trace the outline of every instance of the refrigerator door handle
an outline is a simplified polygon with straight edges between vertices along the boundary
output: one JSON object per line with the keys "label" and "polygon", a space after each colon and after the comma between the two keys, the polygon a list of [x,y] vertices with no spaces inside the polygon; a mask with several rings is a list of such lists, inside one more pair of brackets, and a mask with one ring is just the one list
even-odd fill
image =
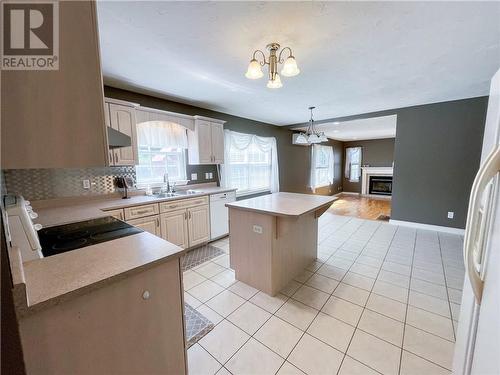
{"label": "refrigerator door handle", "polygon": [[[483,251],[486,245],[485,237],[487,236],[490,218],[488,213],[488,209],[496,189],[493,189],[490,181],[497,175],[500,170],[500,146],[497,146],[486,159],[483,165],[478,172],[471,189],[464,242],[464,262],[467,269],[467,273],[473,290],[477,304],[481,304],[482,295],[484,283],[481,276],[481,266]],[[484,190],[490,188],[489,194],[485,206],[486,210],[480,208]]]}

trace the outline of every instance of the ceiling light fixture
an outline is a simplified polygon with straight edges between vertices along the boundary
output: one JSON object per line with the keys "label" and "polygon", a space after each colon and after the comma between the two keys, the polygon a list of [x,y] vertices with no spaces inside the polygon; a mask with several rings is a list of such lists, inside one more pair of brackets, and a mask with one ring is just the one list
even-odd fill
{"label": "ceiling light fixture", "polygon": [[310,110],[311,114],[307,131],[299,133],[294,139],[295,144],[308,145],[325,142],[329,141],[324,132],[320,132],[316,131],[314,123],[313,114],[314,106],[307,108]]}
{"label": "ceiling light fixture", "polygon": [[[249,79],[258,79],[263,77],[262,67],[267,64],[269,67],[269,79],[267,85],[268,88],[280,88],[282,85],[280,74],[285,77],[292,77],[298,75],[300,71],[292,51],[290,47],[285,47],[278,53],[280,46],[278,43],[269,43],[266,47],[269,51],[269,56],[266,61],[266,54],[261,50],[255,50],[245,75]],[[289,55],[286,59],[283,59],[282,55],[284,51],[288,51]],[[278,73],[278,64],[284,64],[279,75]],[[262,61],[258,61],[257,57],[258,52],[262,55]]]}

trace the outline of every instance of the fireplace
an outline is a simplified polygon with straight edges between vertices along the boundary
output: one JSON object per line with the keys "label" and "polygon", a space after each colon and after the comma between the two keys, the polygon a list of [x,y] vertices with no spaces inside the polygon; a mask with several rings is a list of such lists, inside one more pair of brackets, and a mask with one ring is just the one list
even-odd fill
{"label": "fireplace", "polygon": [[369,194],[380,195],[384,195],[388,196],[392,195],[392,176],[379,176],[373,175],[375,176],[369,176]]}

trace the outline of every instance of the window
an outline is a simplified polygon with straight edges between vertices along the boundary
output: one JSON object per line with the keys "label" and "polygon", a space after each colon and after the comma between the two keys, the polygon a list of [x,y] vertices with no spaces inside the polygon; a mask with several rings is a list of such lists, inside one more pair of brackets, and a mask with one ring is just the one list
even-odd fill
{"label": "window", "polygon": [[350,182],[359,182],[360,177],[361,173],[362,149],[361,147],[347,147],[346,150],[345,178],[349,179]]}
{"label": "window", "polygon": [[246,195],[263,191],[268,191],[275,192],[279,191],[277,150],[275,137],[260,137],[250,134],[239,133],[228,130],[225,130],[225,163],[222,167],[222,184],[227,187],[236,188],[238,195]]}
{"label": "window", "polygon": [[163,183],[163,179],[164,173],[168,173],[169,181],[186,180],[185,150],[181,148],[165,148],[153,147],[146,145],[139,145],[138,148],[139,163],[136,167],[137,180],[138,184],[148,184]]}
{"label": "window", "polygon": [[319,145],[314,144],[316,145],[312,145],[311,168],[310,185],[314,193],[316,188],[329,185],[333,183],[333,177],[334,179],[333,170],[334,166],[333,147],[329,146]]}
{"label": "window", "polygon": [[185,150],[187,147],[186,129],[177,124],[163,121],[150,121],[137,124],[137,138],[139,163],[136,167],[137,182],[138,186],[161,184],[165,173],[168,173],[170,181],[186,180],[186,161]]}

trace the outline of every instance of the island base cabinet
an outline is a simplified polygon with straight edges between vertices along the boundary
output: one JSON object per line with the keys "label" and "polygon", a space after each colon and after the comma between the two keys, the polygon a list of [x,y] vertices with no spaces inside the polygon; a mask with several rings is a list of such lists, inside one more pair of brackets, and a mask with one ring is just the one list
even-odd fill
{"label": "island base cabinet", "polygon": [[143,271],[128,276],[117,281],[110,281],[109,284],[20,318],[20,331],[27,374],[187,374],[183,314],[183,302],[179,257]]}
{"label": "island base cabinet", "polygon": [[274,296],[316,259],[317,255],[317,248],[318,220],[314,212],[297,217],[288,217],[276,216],[254,212],[229,208],[230,242],[230,267],[235,270],[235,278],[270,295]]}

